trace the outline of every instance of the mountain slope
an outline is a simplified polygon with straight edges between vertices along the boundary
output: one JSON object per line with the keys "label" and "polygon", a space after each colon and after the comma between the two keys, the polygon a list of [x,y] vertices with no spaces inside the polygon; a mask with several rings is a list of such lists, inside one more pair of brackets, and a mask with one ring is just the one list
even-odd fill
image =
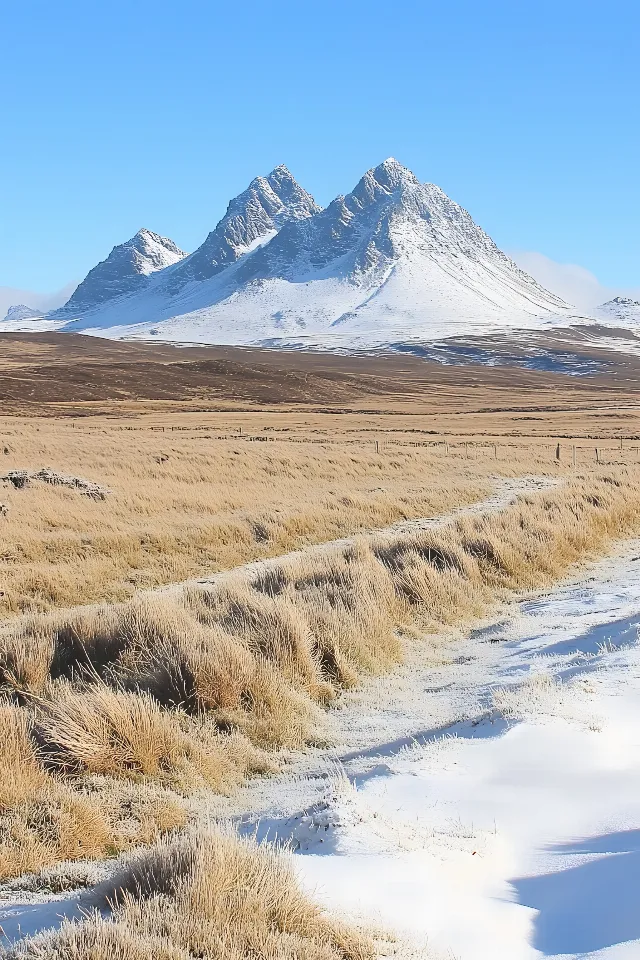
{"label": "mountain slope", "polygon": [[628,297],[618,296],[613,299],[602,304],[596,308],[594,312],[597,318],[602,320],[608,324],[614,324],[618,322],[625,326],[636,326],[640,325],[640,301]]}
{"label": "mountain slope", "polygon": [[[507,319],[508,312],[534,316],[567,308],[561,299],[545,290],[513,263],[473,221],[469,215],[433,184],[421,184],[414,175],[392,158],[366,173],[351,194],[337,199],[326,209],[307,221],[286,225],[272,241],[247,260],[236,276],[239,285],[284,281],[288,285],[308,285],[305,298],[317,288],[321,304],[307,312],[310,320],[332,311],[330,325],[354,328],[369,320],[373,324],[389,324],[408,330],[461,317],[475,321]],[[278,321],[300,322],[302,306],[292,290],[291,310],[278,310]],[[324,280],[325,291],[315,287]]]}
{"label": "mountain slope", "polygon": [[425,184],[392,158],[366,173],[350,194],[338,197],[323,211],[282,166],[267,177],[254,180],[247,191],[230,204],[227,214],[196,253],[154,276],[145,291],[81,314],[80,327],[111,336],[157,336],[170,340],[229,343],[254,342],[362,346],[415,338],[425,339],[498,327],[537,327],[568,313],[569,307],[514,264],[460,206],[433,184]]}
{"label": "mountain slope", "polygon": [[225,215],[199,248],[172,274],[169,283],[169,291],[174,294],[190,281],[200,281],[209,279],[234,263],[255,244],[271,237],[286,223],[299,221],[311,216],[320,210],[314,199],[299,185],[285,166],[280,164],[266,177],[256,177],[246,190],[231,201]]}
{"label": "mountain slope", "polygon": [[108,257],[91,270],[77,288],[64,306],[55,312],[56,316],[81,312],[93,309],[109,301],[144,289],[150,275],[182,260],[187,255],[169,239],[142,228],[129,241],[114,247]]}

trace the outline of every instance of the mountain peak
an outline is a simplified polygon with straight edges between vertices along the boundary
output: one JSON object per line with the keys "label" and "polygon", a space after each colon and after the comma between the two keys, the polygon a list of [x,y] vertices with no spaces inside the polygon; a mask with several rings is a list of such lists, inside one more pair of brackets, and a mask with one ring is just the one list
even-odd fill
{"label": "mountain peak", "polygon": [[284,164],[279,164],[266,178],[267,182],[278,198],[283,209],[277,216],[279,219],[277,227],[290,220],[305,219],[321,209],[310,194],[299,184],[293,175]]}
{"label": "mountain peak", "polygon": [[145,227],[141,227],[131,239],[132,241],[136,239],[149,240],[163,240],[168,238],[164,238]]}
{"label": "mountain peak", "polygon": [[[169,264],[185,257],[187,255],[170,239],[162,236],[142,226],[137,232],[123,247],[132,246],[146,258],[146,263],[139,262],[140,272],[148,274]],[[115,247],[112,254],[120,248]]]}
{"label": "mountain peak", "polygon": [[369,169],[360,180],[352,192],[343,199],[348,209],[368,207],[382,200],[384,201],[398,193],[410,192],[421,185],[413,173],[393,158],[389,158],[377,166]]}
{"label": "mountain peak", "polygon": [[280,164],[273,168],[273,169],[266,179],[275,178],[281,178],[285,179],[294,180],[295,179],[292,174],[288,168],[285,164]]}
{"label": "mountain peak", "polygon": [[[425,310],[437,311],[445,318],[449,309],[446,290],[477,315],[497,313],[516,307],[533,312],[564,308],[564,302],[539,286],[502,253],[465,210],[434,185],[421,183],[415,175],[391,156],[367,171],[349,194],[336,198],[327,208],[306,219],[288,223],[271,241],[253,254],[238,270],[233,281],[239,285],[284,280],[294,287],[316,281],[348,284],[348,290],[381,291],[394,278],[388,291],[406,286],[423,292]],[[377,292],[374,298],[363,292],[363,303],[371,303],[368,312],[384,302]],[[402,293],[392,309],[403,316]]]}
{"label": "mountain peak", "polygon": [[111,300],[135,292],[145,285],[150,275],[183,259],[186,255],[173,241],[143,227],[125,243],[114,246],[107,258],[94,267],[76,289],[61,311],[63,315],[72,312],[84,312]]}
{"label": "mountain peak", "polygon": [[596,315],[604,318],[609,321],[613,320],[620,321],[633,321],[634,324],[640,321],[640,301],[627,296],[621,296],[619,295],[608,301],[596,308]]}
{"label": "mountain peak", "polygon": [[384,173],[388,175],[404,176],[408,176],[415,181],[417,179],[410,169],[405,166],[393,157],[389,157],[373,169],[373,173]]}
{"label": "mountain peak", "polygon": [[171,293],[177,292],[184,284],[193,280],[201,281],[211,278],[236,261],[254,247],[271,239],[280,228],[290,222],[303,221],[321,210],[310,194],[298,183],[285,165],[280,163],[267,175],[254,178],[248,188],[231,201],[224,216],[202,244],[171,277],[169,288]]}
{"label": "mountain peak", "polygon": [[403,185],[418,185],[419,181],[412,171],[398,162],[395,158],[389,157],[376,167],[369,171],[376,180],[384,186],[394,189]]}
{"label": "mountain peak", "polygon": [[43,313],[24,304],[10,305],[9,307],[3,321],[15,321],[28,320],[42,317]]}
{"label": "mountain peak", "polygon": [[607,306],[611,305],[627,307],[640,307],[640,301],[635,300],[629,297],[621,296],[617,296],[603,305],[603,306]]}

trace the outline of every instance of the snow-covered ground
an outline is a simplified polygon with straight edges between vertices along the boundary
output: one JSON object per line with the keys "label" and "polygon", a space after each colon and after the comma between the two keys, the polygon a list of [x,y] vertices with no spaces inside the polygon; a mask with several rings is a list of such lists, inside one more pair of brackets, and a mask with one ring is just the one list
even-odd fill
{"label": "snow-covered ground", "polygon": [[14,333],[18,332],[31,333],[36,333],[51,332],[64,329],[68,332],[73,332],[73,325],[70,325],[68,321],[43,316],[38,318],[4,319],[0,321],[0,333]]}
{"label": "snow-covered ground", "polygon": [[[233,801],[221,800],[202,816],[242,813],[240,831],[290,846],[301,882],[313,895],[337,913],[378,926],[397,938],[399,955],[436,960],[540,960],[544,958],[627,960],[640,956],[640,645],[640,540],[625,543],[614,557],[594,563],[581,575],[547,593],[506,607],[498,620],[467,633],[414,644],[403,667],[344,696],[333,716],[335,746],[297,758],[279,777],[251,781]],[[71,895],[47,904],[16,902],[30,898],[15,893],[7,896],[0,923],[10,939],[59,922],[58,915],[77,916],[91,901]]]}
{"label": "snow-covered ground", "polygon": [[[522,604],[509,621],[472,639],[466,675],[448,663],[430,673],[436,692],[449,683],[454,701],[466,684],[468,705],[474,702],[477,715],[453,726],[385,744],[346,759],[316,809],[292,827],[298,871],[305,885],[329,907],[356,918],[370,919],[415,944],[419,955],[466,960],[534,960],[551,957],[627,960],[640,956],[640,650],[637,645],[640,616],[640,544],[634,543],[620,558],[600,563],[589,577]],[[270,831],[283,836],[275,822]]]}

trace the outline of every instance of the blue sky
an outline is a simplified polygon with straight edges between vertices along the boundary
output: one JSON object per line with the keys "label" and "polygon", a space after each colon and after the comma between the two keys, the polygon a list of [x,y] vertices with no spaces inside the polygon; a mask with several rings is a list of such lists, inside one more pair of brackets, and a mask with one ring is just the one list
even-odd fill
{"label": "blue sky", "polygon": [[223,213],[227,202],[256,175],[283,161],[322,204],[352,187],[367,168],[392,155],[463,204],[503,249],[543,253],[551,262],[578,264],[611,288],[640,286],[639,96],[640,14],[635,2],[576,0],[450,0],[439,2],[324,0],[220,3],[209,0],[112,0],[108,2],[22,0],[3,6],[0,106],[4,144],[0,152],[0,285],[45,292],[75,280],[143,225],[170,237],[188,251],[198,245]]}

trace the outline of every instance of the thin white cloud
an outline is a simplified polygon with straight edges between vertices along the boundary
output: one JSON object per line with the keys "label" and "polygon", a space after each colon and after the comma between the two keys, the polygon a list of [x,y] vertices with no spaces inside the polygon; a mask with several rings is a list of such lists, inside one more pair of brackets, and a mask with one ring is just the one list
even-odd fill
{"label": "thin white cloud", "polygon": [[44,294],[8,287],[0,287],[0,320],[5,316],[9,307],[13,305],[23,304],[37,310],[47,311],[63,305],[69,298],[78,284],[70,283],[57,292]]}
{"label": "thin white cloud", "polygon": [[617,296],[626,296],[640,300],[640,287],[630,288],[614,288],[605,286],[587,269],[576,264],[559,263],[541,253],[532,251],[513,251],[509,254],[517,264],[546,288],[562,297],[566,302],[582,309],[589,309],[599,305]]}

